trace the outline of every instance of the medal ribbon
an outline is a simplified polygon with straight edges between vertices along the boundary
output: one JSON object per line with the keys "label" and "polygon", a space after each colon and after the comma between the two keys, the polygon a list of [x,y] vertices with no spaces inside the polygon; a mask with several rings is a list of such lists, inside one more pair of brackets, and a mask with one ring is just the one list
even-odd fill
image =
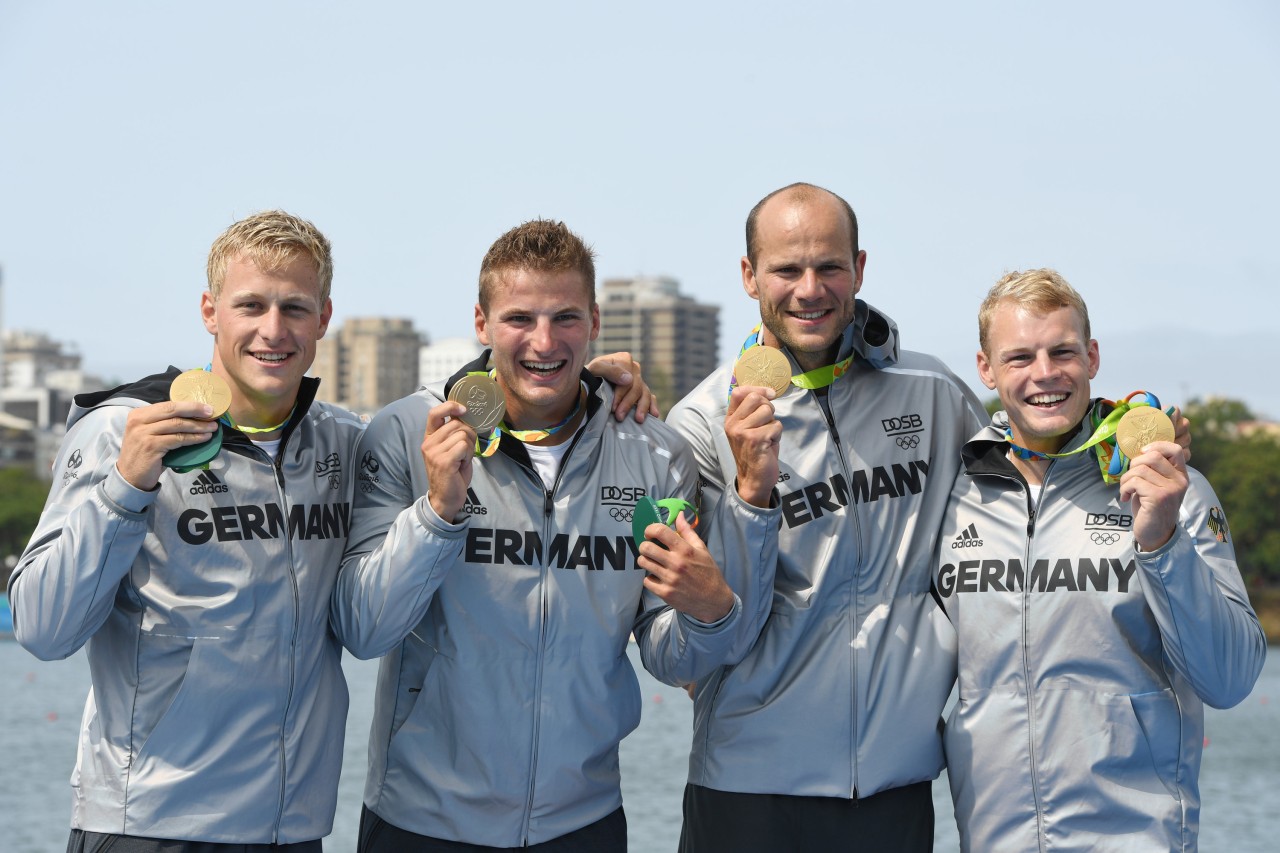
{"label": "medal ribbon", "polygon": [[[853,353],[848,357],[834,364],[825,366],[799,374],[793,375],[790,380],[792,385],[809,390],[815,390],[828,387],[845,374],[856,357]],[[764,345],[762,339],[762,324],[758,323],[751,331],[741,347],[738,358],[751,348]],[[729,387],[729,397],[738,384],[736,374],[731,379]]]}
{"label": "medal ribbon", "polygon": [[[1129,460],[1116,444],[1115,435],[1117,424],[1130,409],[1145,406],[1161,407],[1157,397],[1149,392],[1139,390],[1131,393],[1118,403],[1108,400],[1101,400],[1090,410],[1090,423],[1094,432],[1086,442],[1074,450],[1063,453],[1047,453],[1028,449],[1013,443],[1011,426],[1005,429],[1005,438],[1016,457],[1026,460],[1062,458],[1093,449],[1104,481],[1110,484],[1116,483],[1128,468]],[[1102,414],[1106,407],[1112,407],[1107,415]],[[1136,395],[1143,395],[1141,399],[1134,401]],[[1172,414],[1172,407],[1165,413]]]}
{"label": "medal ribbon", "polygon": [[271,433],[279,430],[286,426],[296,410],[296,402],[288,416],[280,423],[276,425],[264,428],[256,428],[243,426],[236,423],[231,417],[229,412],[219,418],[219,422],[231,427],[245,434],[260,434]]}
{"label": "medal ribbon", "polygon": [[[537,442],[558,432],[575,418],[581,409],[584,392],[581,388],[574,407],[566,418],[552,426],[539,429],[516,430],[506,425],[505,421],[498,424],[487,438],[476,437],[475,455],[484,458],[491,456],[497,451],[503,434],[509,435],[524,443]],[[493,378],[496,371],[472,371],[466,375],[481,375]]]}

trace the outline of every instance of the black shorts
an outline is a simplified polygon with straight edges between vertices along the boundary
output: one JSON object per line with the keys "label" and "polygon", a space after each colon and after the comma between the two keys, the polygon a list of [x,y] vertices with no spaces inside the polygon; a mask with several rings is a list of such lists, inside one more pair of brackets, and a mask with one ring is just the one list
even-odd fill
{"label": "black shorts", "polygon": [[691,784],[686,786],[684,797],[684,817],[679,853],[867,853],[933,853],[934,819],[931,782],[927,781],[888,790],[860,799],[725,792]]}
{"label": "black shorts", "polygon": [[[505,849],[434,838],[417,834],[398,828],[382,819],[366,807],[362,807],[360,824],[358,853],[475,853]],[[624,810],[620,807],[612,813],[588,826],[551,840],[519,849],[541,853],[627,853],[627,828]]]}
{"label": "black shorts", "polygon": [[150,838],[90,832],[72,829],[66,853],[322,853],[322,840],[279,845],[275,844],[232,844]]}

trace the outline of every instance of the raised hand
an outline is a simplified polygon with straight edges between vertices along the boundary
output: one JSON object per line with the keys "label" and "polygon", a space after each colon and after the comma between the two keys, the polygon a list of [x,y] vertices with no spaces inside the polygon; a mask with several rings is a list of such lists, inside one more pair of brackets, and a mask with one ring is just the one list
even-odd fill
{"label": "raised hand", "polygon": [[1130,461],[1129,469],[1120,479],[1120,499],[1129,502],[1134,514],[1134,538],[1143,551],[1157,549],[1171,538],[1178,520],[1180,506],[1189,484],[1183,447],[1174,442],[1155,442],[1146,447],[1142,453]]}
{"label": "raised hand", "polygon": [[439,517],[448,522],[454,522],[467,499],[467,489],[471,482],[474,451],[477,436],[474,430],[459,418],[467,408],[457,401],[446,401],[432,408],[429,412],[421,449],[428,481],[428,501]]}
{"label": "raised hand", "polygon": [[164,470],[163,458],[167,452],[181,447],[201,444],[211,438],[218,425],[216,421],[210,419],[214,410],[207,404],[191,401],[166,401],[131,410],[127,418],[119,457],[116,466],[122,477],[136,488],[148,491],[155,489]]}
{"label": "raised hand", "polygon": [[732,392],[725,421],[725,430],[734,458],[737,470],[737,490],[742,499],[753,506],[768,508],[771,494],[779,475],[779,453],[782,425],[775,417],[772,401],[777,394],[772,388],[753,386],[737,386]]}

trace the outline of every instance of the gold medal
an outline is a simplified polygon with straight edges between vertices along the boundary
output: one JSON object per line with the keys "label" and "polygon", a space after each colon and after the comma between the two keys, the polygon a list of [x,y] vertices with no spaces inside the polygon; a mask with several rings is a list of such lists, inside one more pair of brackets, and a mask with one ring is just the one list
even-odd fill
{"label": "gold medal", "polygon": [[1131,409],[1123,415],[1116,427],[1116,444],[1126,457],[1131,459],[1141,454],[1142,448],[1155,441],[1174,441],[1175,430],[1171,420],[1163,411],[1152,406],[1138,406]]}
{"label": "gold medal", "polygon": [[738,359],[732,371],[738,386],[771,387],[780,397],[791,385],[792,374],[789,361],[781,351],[764,345],[758,345],[747,349]]}
{"label": "gold medal", "polygon": [[228,411],[232,397],[231,389],[220,376],[202,369],[192,369],[184,372],[173,380],[170,391],[170,399],[175,402],[186,401],[194,401],[209,405],[213,410],[208,419],[217,419]]}
{"label": "gold medal", "polygon": [[459,402],[468,408],[466,412],[460,419],[480,435],[489,434],[500,423],[505,413],[505,403],[503,394],[497,382],[486,375],[472,374],[460,378],[452,387],[448,395],[449,400]]}

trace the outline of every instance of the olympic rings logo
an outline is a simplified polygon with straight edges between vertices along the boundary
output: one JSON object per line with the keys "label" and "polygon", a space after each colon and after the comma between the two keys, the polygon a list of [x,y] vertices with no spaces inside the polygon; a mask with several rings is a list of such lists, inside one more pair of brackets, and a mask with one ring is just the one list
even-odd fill
{"label": "olympic rings logo", "polygon": [[896,444],[903,450],[915,448],[920,444],[919,436],[912,434],[913,435],[900,436],[895,439]]}
{"label": "olympic rings logo", "polygon": [[621,507],[614,507],[610,509],[610,516],[618,521],[629,522],[633,521],[633,509]]}
{"label": "olympic rings logo", "polygon": [[1111,532],[1097,531],[1091,532],[1091,538],[1094,544],[1101,545],[1113,545],[1120,541],[1120,534]]}

